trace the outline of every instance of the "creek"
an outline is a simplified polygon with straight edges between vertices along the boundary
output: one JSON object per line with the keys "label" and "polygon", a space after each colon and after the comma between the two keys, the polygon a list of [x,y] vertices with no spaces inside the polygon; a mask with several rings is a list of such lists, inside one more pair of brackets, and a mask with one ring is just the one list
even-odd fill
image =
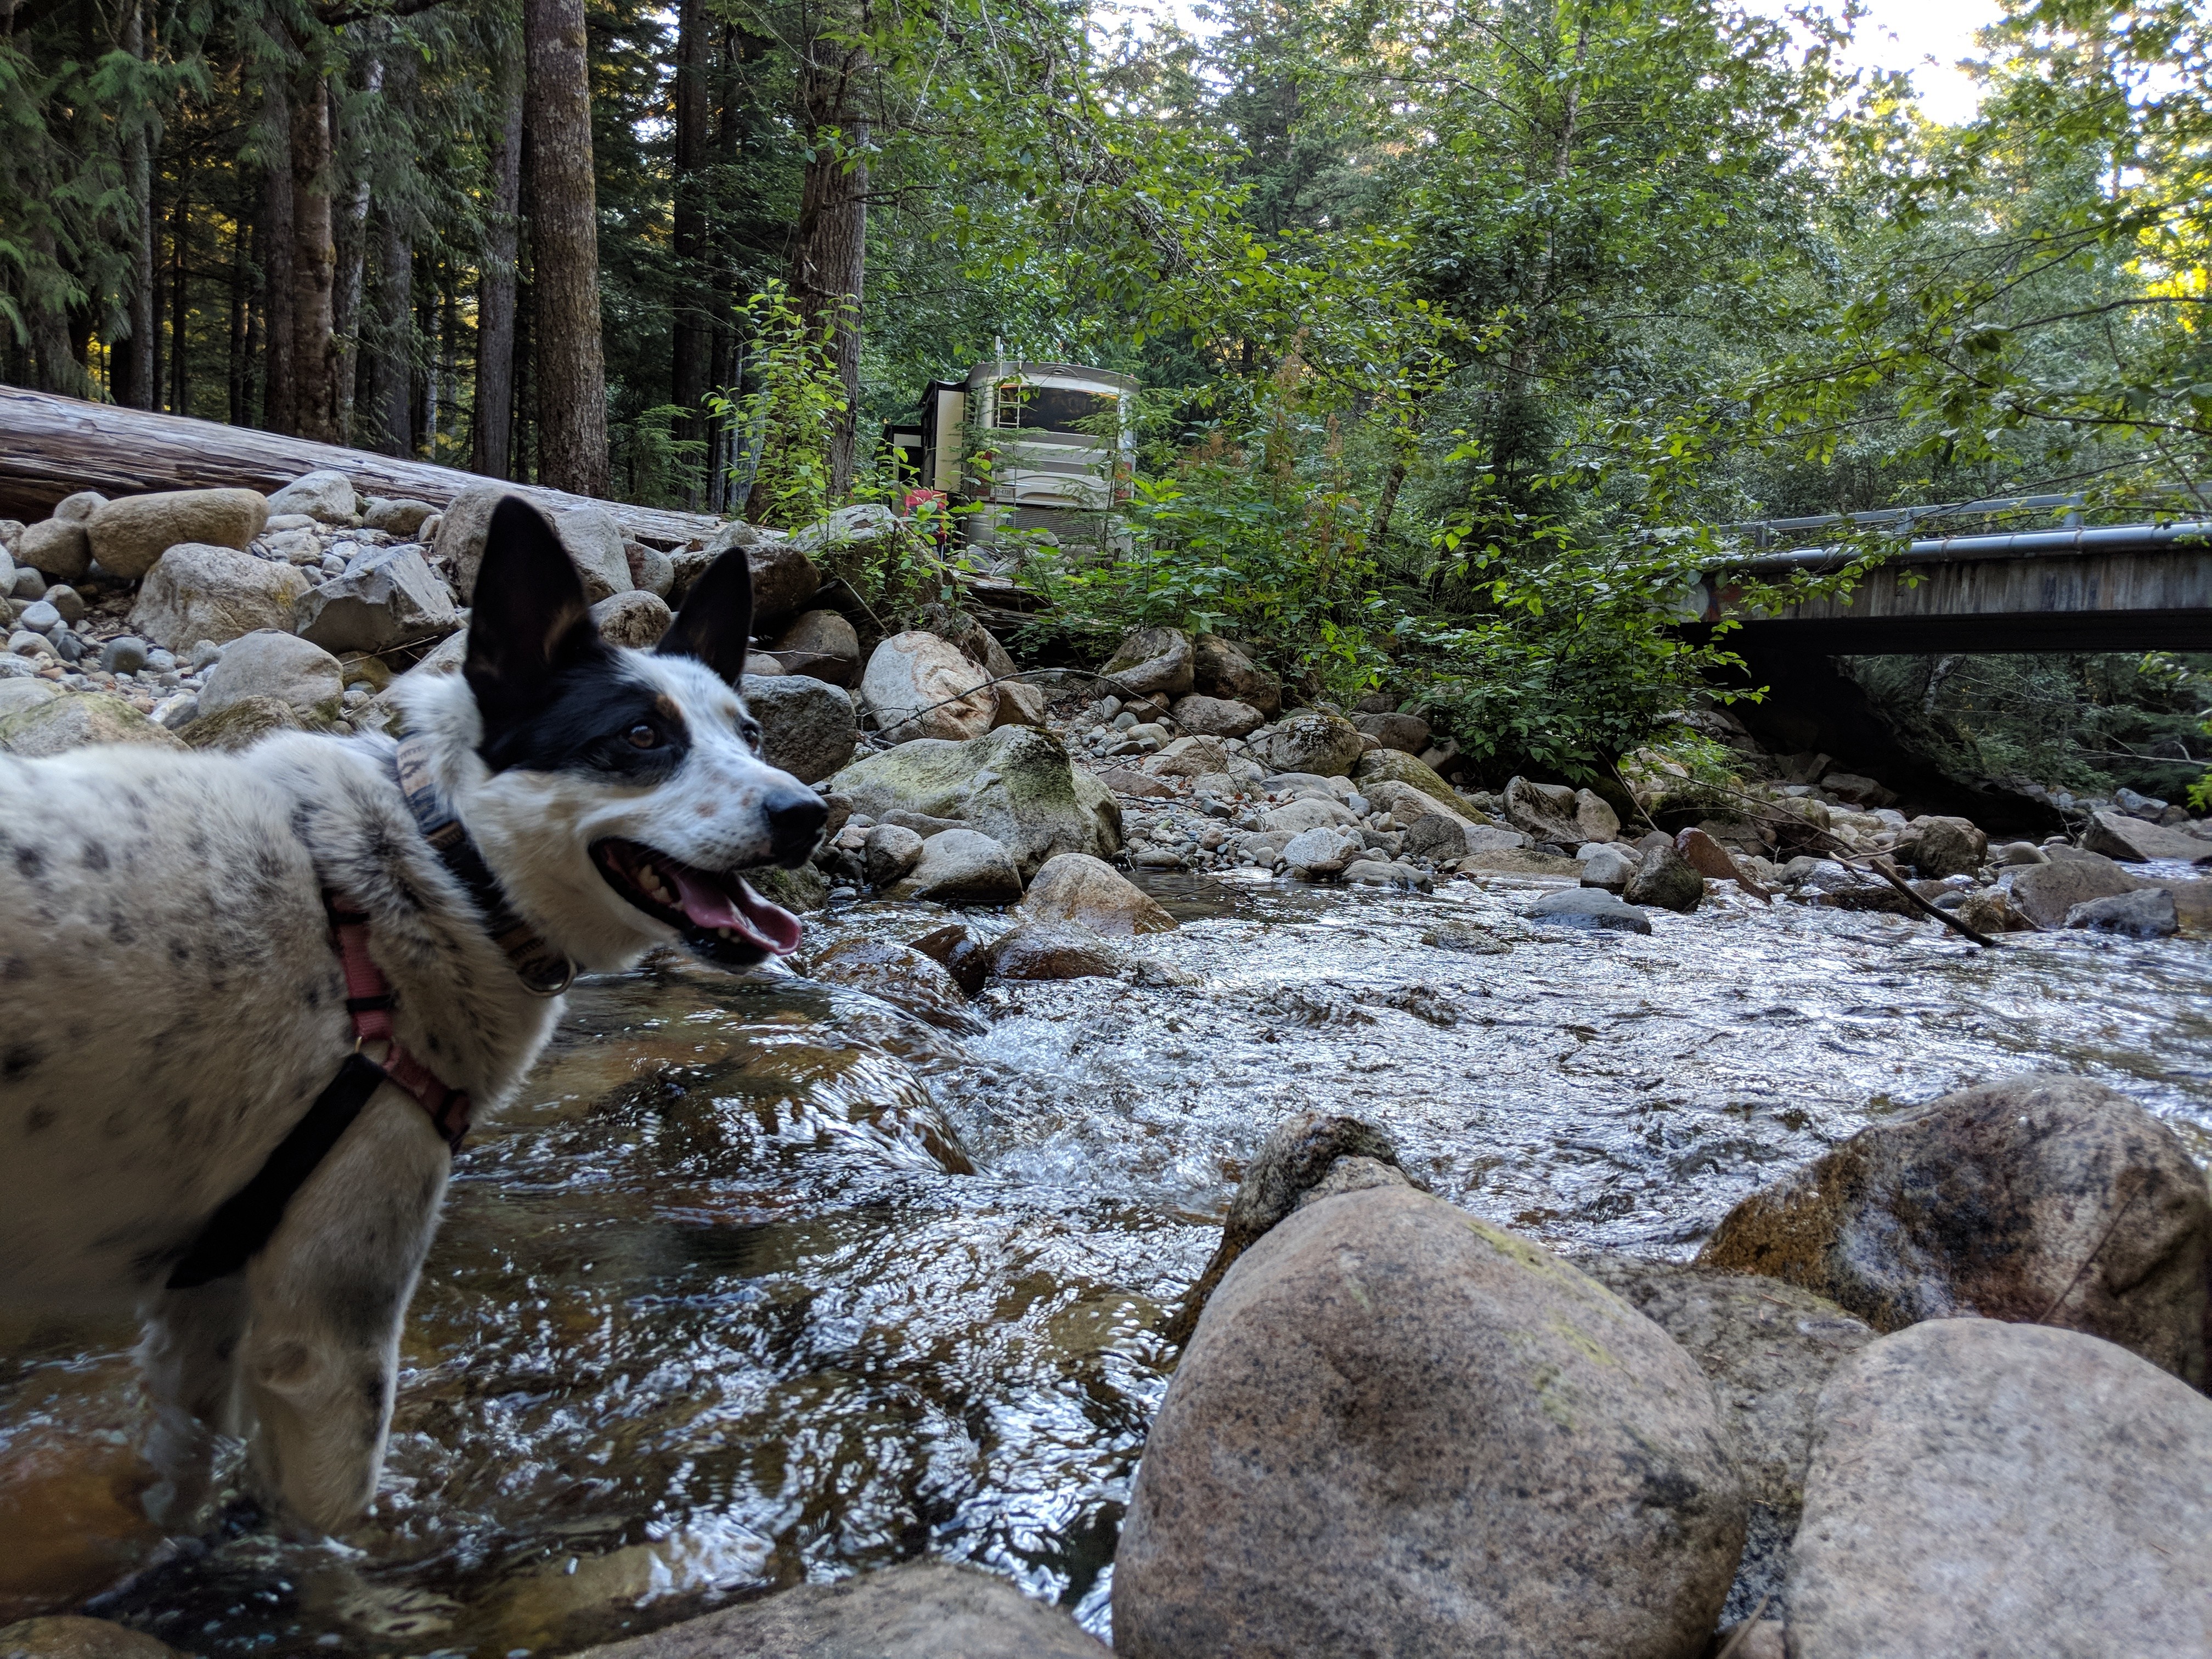
{"label": "creek", "polygon": [[[1558,1248],[1686,1257],[1733,1202],[1870,1121],[1974,1082],[2035,1066],[2083,1073],[2138,1098],[2212,1160],[2212,945],[2020,934],[1985,953],[1922,921],[1718,896],[1686,918],[1655,911],[1653,936],[1549,931],[1518,918],[1536,883],[1452,883],[1434,896],[1139,875],[1183,927],[1123,945],[1124,977],[993,986],[986,1036],[955,1037],[870,996],[772,970],[739,978],[672,958],[578,985],[562,1033],[514,1103],[470,1143],[408,1324],[398,1411],[378,1515],[344,1546],[284,1541],[240,1504],[208,1540],[163,1543],[138,1519],[140,1406],[121,1324],[50,1322],[0,1329],[0,1623],[128,1581],[94,1606],[198,1654],[520,1656],[653,1626],[725,1599],[927,1553],[975,1562],[1066,1604],[1103,1634],[1116,1529],[1170,1358],[1154,1333],[1207,1256],[1243,1164],[1285,1113],[1311,1107],[1364,1117],[1392,1135],[1407,1169],[1454,1203]],[[946,919],[935,907],[863,902],[809,918],[809,951],[845,937],[913,938]]]}

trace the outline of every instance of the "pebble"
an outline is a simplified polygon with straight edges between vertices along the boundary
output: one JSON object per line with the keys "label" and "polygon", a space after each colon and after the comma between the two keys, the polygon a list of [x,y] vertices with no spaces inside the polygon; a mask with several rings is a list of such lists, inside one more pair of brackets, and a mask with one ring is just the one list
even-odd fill
{"label": "pebble", "polygon": [[58,608],[47,599],[40,598],[26,607],[17,619],[19,627],[43,635],[50,634],[52,630],[62,625],[64,620]]}

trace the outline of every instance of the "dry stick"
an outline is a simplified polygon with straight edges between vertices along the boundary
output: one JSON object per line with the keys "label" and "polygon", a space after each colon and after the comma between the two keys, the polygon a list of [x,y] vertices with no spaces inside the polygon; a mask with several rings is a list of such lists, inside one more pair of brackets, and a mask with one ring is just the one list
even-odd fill
{"label": "dry stick", "polygon": [[1875,856],[1862,860],[1844,850],[1845,845],[1832,834],[1793,815],[1771,812],[1764,803],[1724,786],[1708,785],[1712,789],[1759,811],[1768,823],[1779,827],[1785,823],[1796,830],[1809,831],[1832,849],[1828,856],[1847,867],[1867,870],[1891,885],[1917,909],[1984,949],[1997,949],[1997,940],[1978,932],[1922,898],[1909,886],[1886,857]]}
{"label": "dry stick", "polygon": [[1728,1642],[1720,1650],[1715,1659],[1729,1659],[1747,1638],[1758,1622],[1772,1595],[1771,1590],[1761,1596],[1750,1613],[1738,1626]]}
{"label": "dry stick", "polygon": [[2118,1226],[2142,1191],[2147,1182],[2138,1180],[2095,1245],[2078,1267],[2061,1292],[2033,1322],[2039,1325],[2048,1323],[2051,1316],[2064,1303],[2117,1230]]}

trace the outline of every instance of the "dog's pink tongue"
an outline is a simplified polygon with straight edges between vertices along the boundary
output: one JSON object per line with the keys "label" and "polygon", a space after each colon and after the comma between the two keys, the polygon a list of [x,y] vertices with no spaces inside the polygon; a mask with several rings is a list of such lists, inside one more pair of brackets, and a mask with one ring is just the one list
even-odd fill
{"label": "dog's pink tongue", "polygon": [[683,911],[694,924],[706,929],[729,928],[763,950],[780,955],[789,954],[799,944],[800,923],[790,913],[754,894],[741,879],[737,883],[740,892],[735,897],[679,866],[668,870],[676,882]]}

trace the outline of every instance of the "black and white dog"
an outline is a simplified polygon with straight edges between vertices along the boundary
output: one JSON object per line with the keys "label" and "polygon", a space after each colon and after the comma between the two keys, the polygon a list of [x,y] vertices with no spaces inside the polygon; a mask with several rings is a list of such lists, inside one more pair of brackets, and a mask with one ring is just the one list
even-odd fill
{"label": "black and white dog", "polygon": [[680,940],[714,961],[746,966],[796,946],[798,921],[750,889],[740,872],[806,860],[827,816],[818,796],[759,757],[760,729],[737,694],[751,618],[751,578],[742,551],[727,553],[696,581],[668,635],[651,654],[609,646],[592,623],[579,579],[544,518],[512,496],[492,516],[462,673],[404,676],[393,692],[410,735],[403,741],[283,734],[233,756],[110,745],[30,762],[0,757],[0,1299],[27,1308],[135,1307],[145,1323],[140,1357],[155,1406],[156,1513],[186,1522],[204,1500],[221,1435],[248,1435],[252,1483],[291,1522],[332,1530],[356,1519],[374,1496],[392,1407],[400,1324],[437,1224],[457,1111],[507,1097],[551,1033],[571,974],[624,967],[653,945]]}

